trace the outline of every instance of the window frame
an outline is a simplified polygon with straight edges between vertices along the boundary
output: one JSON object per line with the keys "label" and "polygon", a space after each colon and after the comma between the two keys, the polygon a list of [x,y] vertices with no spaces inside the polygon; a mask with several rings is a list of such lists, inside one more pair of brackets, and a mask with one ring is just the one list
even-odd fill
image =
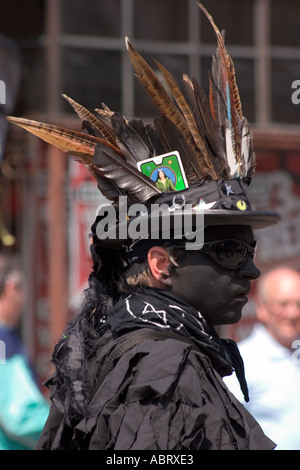
{"label": "window frame", "polygon": [[[134,87],[135,79],[125,46],[124,37],[127,36],[133,41],[136,48],[140,53],[163,54],[176,55],[181,54],[186,56],[188,60],[188,75],[197,77],[201,83],[201,57],[210,57],[215,50],[217,44],[202,44],[201,40],[199,15],[202,14],[199,8],[195,8],[195,0],[187,0],[188,40],[185,42],[151,41],[134,38],[134,0],[121,0],[121,37],[109,37],[66,34],[61,30],[61,0],[47,0],[47,29],[45,42],[47,46],[48,79],[46,92],[47,100],[47,113],[60,113],[60,86],[62,81],[60,56],[62,47],[76,47],[86,49],[101,49],[121,52],[121,96],[122,102],[120,111],[129,118],[134,117],[134,102],[135,98]],[[270,40],[271,0],[251,0],[253,4],[253,35],[254,41],[252,46],[242,46],[226,44],[228,51],[234,60],[243,59],[253,60],[254,66],[254,85],[255,117],[253,124],[258,127],[279,125],[272,122],[271,109],[272,90],[271,75],[271,69],[272,59],[300,59],[300,49],[295,47],[272,46]],[[298,125],[289,124],[290,128]]]}

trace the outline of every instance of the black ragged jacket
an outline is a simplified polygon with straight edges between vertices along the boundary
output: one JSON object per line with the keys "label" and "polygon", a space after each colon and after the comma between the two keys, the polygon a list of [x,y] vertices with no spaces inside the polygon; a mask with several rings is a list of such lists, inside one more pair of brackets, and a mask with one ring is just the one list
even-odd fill
{"label": "black ragged jacket", "polygon": [[[79,361],[82,353],[76,340],[68,341],[67,346],[57,349],[55,359],[58,372],[47,382],[51,392],[52,406],[48,420],[36,449],[85,449],[118,450],[272,450],[276,445],[266,437],[256,421],[228,390],[221,377],[232,373],[232,368],[224,358],[216,353],[216,348],[211,346],[206,336],[198,335],[196,342],[188,336],[170,328],[162,334],[159,327],[152,328],[150,321],[144,329],[135,319],[136,328],[128,328],[122,333],[108,321],[101,329],[101,334],[89,339],[88,353]],[[183,309],[185,305],[164,300],[161,304],[167,314],[169,306]],[[126,324],[121,300],[120,326]],[[131,303],[130,308],[131,315],[136,313],[138,304]],[[71,359],[64,366],[64,359],[67,353]],[[160,313],[153,301],[151,308]],[[114,310],[114,314],[118,315],[119,304]],[[75,374],[76,366],[82,375]],[[142,304],[147,299],[143,293]],[[76,335],[76,327],[72,334]],[[164,315],[165,322],[168,315]]]}

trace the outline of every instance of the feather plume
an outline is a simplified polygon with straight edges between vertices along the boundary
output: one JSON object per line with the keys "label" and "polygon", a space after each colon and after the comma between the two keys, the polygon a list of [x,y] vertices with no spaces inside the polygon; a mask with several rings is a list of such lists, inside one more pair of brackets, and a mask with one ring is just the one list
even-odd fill
{"label": "feather plume", "polygon": [[209,101],[212,115],[217,125],[223,133],[223,138],[225,134],[224,129],[227,124],[227,111],[225,99],[222,93],[221,88],[221,79],[217,63],[216,55],[212,57],[212,69],[209,75],[209,81],[210,85],[209,90]]}
{"label": "feather plume", "polygon": [[134,69],[138,78],[163,116],[167,117],[177,127],[187,144],[193,152],[193,156],[194,160],[193,164],[194,168],[199,167],[194,176],[201,175],[200,179],[207,178],[214,178],[217,176],[212,165],[207,153],[207,150],[201,139],[200,133],[196,130],[196,124],[186,102],[175,81],[169,72],[159,64],[159,66],[166,80],[170,87],[179,108],[176,105],[165,88],[151,68],[138,52],[137,52],[126,37],[126,46]]}
{"label": "feather plume", "polygon": [[175,125],[168,119],[164,115],[154,120],[155,129],[168,152],[172,151],[175,149],[179,151],[180,155],[182,155],[182,163],[189,183],[195,183],[202,179],[210,179],[205,163],[203,162],[201,167],[201,161],[197,161],[192,150],[188,145]]}
{"label": "feather plume", "polygon": [[160,193],[152,180],[144,175],[134,166],[121,157],[110,148],[102,144],[96,146],[95,155],[95,161],[99,169],[106,178],[113,180],[116,185],[123,190],[125,194],[129,197],[130,202],[136,201],[145,202],[151,197]]}
{"label": "feather plume", "polygon": [[156,155],[160,155],[166,153],[166,149],[163,147],[158,135],[151,124],[144,125],[143,121],[140,119],[133,119],[129,121],[130,125],[140,137],[148,148],[149,150],[149,158],[155,157]]}
{"label": "feather plume", "polygon": [[194,140],[196,145],[206,158],[208,158],[207,151],[205,144],[202,139],[199,133],[196,122],[187,102],[181,91],[170,72],[161,64],[156,60],[154,60],[159,69],[162,73],[170,90],[182,113],[189,128]]}
{"label": "feather plume", "polygon": [[107,146],[112,151],[119,152],[119,150],[109,144],[104,140],[78,132],[73,131],[56,126],[22,118],[7,117],[8,121],[19,126],[57,148],[73,157],[87,168],[96,180],[99,188],[109,200],[116,201],[117,197],[124,194],[119,189],[112,181],[106,179],[94,160],[94,155],[96,146],[102,143]]}
{"label": "feather plume", "polygon": [[[224,149],[226,151],[228,164],[228,172],[227,177],[232,177],[249,176],[248,172],[252,173],[255,166],[255,158],[252,145],[249,145],[249,139],[250,127],[246,125],[242,113],[242,107],[236,80],[233,62],[225,47],[224,36],[219,30],[215,24],[213,19],[204,6],[199,3],[197,4],[205,14],[213,27],[217,40],[217,49],[216,53],[213,57],[210,78],[210,87],[209,100],[213,117],[220,128],[225,142]],[[244,151],[247,147],[248,151]]]}
{"label": "feather plume", "polygon": [[219,128],[216,124],[212,115],[208,99],[204,90],[198,82],[194,78],[192,82],[185,73],[182,80],[189,102],[200,132],[207,148],[213,166],[218,177],[224,174],[227,163],[222,136]]}
{"label": "feather plume", "polygon": [[112,130],[111,119],[111,118],[114,113],[114,111],[110,110],[110,109],[105,103],[101,103],[102,107],[102,109],[100,108],[96,108],[95,110],[101,120],[108,128]]}
{"label": "feather plume", "polygon": [[114,134],[111,130],[109,126],[103,122],[89,111],[89,110],[84,107],[71,98],[64,94],[62,95],[71,105],[82,121],[87,122],[95,129],[100,132],[101,136],[107,140],[110,143],[116,147],[116,139]]}
{"label": "feather plume", "polygon": [[256,162],[255,152],[254,151],[253,138],[251,130],[250,125],[246,118],[242,116],[241,123],[241,153],[243,165],[243,174],[249,177],[251,177],[255,170]]}
{"label": "feather plume", "polygon": [[212,59],[211,71],[209,77],[209,97],[195,79],[191,80],[187,75],[183,75],[183,92],[179,87],[170,72],[159,62],[155,61],[170,91],[168,91],[152,69],[126,38],[126,45],[135,73],[161,114],[154,122],[154,126],[146,125],[139,119],[127,120],[122,114],[114,112],[103,103],[102,108],[96,108],[96,115],[66,95],[62,95],[71,105],[81,120],[83,129],[89,132],[78,132],[52,125],[26,119],[9,117],[7,119],[67,153],[86,166],[96,179],[99,188],[106,197],[116,203],[118,196],[125,195],[129,197],[130,202],[137,201],[143,202],[160,192],[152,180],[141,173],[137,168],[137,162],[175,150],[179,151],[187,178],[190,185],[205,179],[215,179],[251,176],[255,168],[255,157],[250,126],[243,114],[232,60],[226,51],[224,36],[216,26],[212,17],[202,5],[198,4],[212,25],[217,39],[217,49]]}
{"label": "feather plume", "polygon": [[23,128],[40,138],[46,142],[75,157],[93,157],[95,148],[98,143],[104,142],[118,153],[121,151],[103,139],[81,132],[75,131],[57,126],[37,121],[27,119],[8,116],[6,119],[10,122]]}
{"label": "feather plume", "polygon": [[207,147],[200,133],[198,128],[193,114],[184,96],[176,82],[170,72],[163,66],[159,62],[155,60],[155,62],[162,73],[170,90],[182,113],[184,117],[186,123],[190,131],[197,148],[200,152],[204,159],[209,173],[214,178],[218,177],[214,170]]}
{"label": "feather plume", "polygon": [[144,201],[148,198],[160,192],[152,181],[141,173],[136,166],[131,165],[123,156],[118,148],[111,145],[104,139],[97,138],[86,134],[39,122],[21,118],[8,117],[9,122],[16,124],[50,144],[69,154],[81,163],[86,166],[96,179],[99,188],[108,199],[115,201],[118,196],[123,195],[129,195],[132,200]]}
{"label": "feather plume", "polygon": [[111,118],[112,126],[118,141],[118,145],[124,155],[126,156],[127,160],[131,162],[136,165],[138,161],[150,158],[149,149],[138,133],[135,130],[130,123],[126,122],[125,118],[119,113],[114,113]]}
{"label": "feather plume", "polygon": [[117,206],[118,202],[118,198],[125,195],[125,194],[117,185],[114,181],[98,174],[93,174],[94,177],[97,183],[98,188],[101,193],[110,201],[112,201],[113,204]]}
{"label": "feather plume", "polygon": [[234,64],[233,63],[232,59],[228,54],[227,56],[229,64],[229,70],[230,80],[232,85],[233,105],[237,112],[239,117],[242,118],[242,107],[238,89],[236,81]]}
{"label": "feather plume", "polygon": [[161,113],[170,119],[179,129],[186,138],[190,132],[186,129],[185,122],[180,112],[173,102],[162,83],[159,80],[151,68],[147,63],[131,44],[126,36],[125,40],[130,59],[138,78]]}

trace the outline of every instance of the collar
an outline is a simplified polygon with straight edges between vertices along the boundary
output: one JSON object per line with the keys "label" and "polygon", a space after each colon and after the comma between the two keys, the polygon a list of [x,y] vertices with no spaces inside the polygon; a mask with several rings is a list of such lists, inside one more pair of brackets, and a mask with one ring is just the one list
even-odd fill
{"label": "collar", "polygon": [[111,311],[107,314],[107,321],[112,331],[114,337],[118,337],[131,331],[141,328],[152,328],[168,332],[175,332],[193,340],[201,351],[209,358],[213,367],[222,376],[229,375],[235,370],[245,397],[248,402],[248,391],[244,373],[244,369],[243,362],[235,342],[231,340],[224,340],[220,338],[214,328],[206,322],[205,318],[193,307],[180,298],[166,290],[154,288],[139,289],[130,295],[123,296]]}
{"label": "collar", "polygon": [[272,336],[268,331],[263,324],[257,323],[253,329],[253,335],[258,343],[260,349],[263,350],[264,355],[268,355],[269,359],[275,362],[283,361],[291,358],[292,352],[287,348],[282,345],[272,337]]}

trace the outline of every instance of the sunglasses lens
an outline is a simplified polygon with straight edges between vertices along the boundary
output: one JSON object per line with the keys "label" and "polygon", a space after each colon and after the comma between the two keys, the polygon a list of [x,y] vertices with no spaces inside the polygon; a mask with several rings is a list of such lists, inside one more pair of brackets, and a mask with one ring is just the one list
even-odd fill
{"label": "sunglasses lens", "polygon": [[243,265],[243,264],[248,258],[250,256],[254,254],[254,248],[240,241],[236,240],[223,240],[209,243],[205,246],[204,251],[216,261],[220,265],[227,268],[237,268]]}

